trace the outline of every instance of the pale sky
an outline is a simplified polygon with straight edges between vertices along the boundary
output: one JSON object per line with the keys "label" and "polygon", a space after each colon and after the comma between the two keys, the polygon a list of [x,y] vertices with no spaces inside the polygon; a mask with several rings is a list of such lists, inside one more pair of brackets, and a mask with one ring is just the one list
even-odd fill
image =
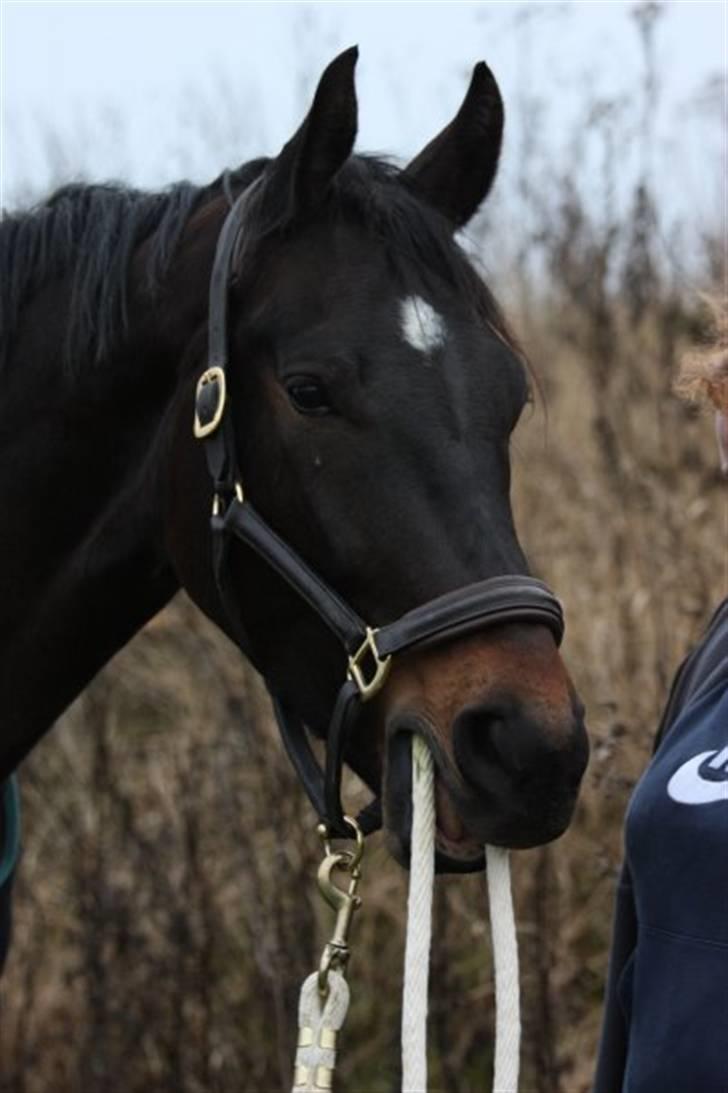
{"label": "pale sky", "polygon": [[[320,70],[340,49],[359,43],[360,149],[409,157],[447,121],[459,105],[473,64],[483,57],[497,74],[507,109],[506,175],[530,131],[549,152],[546,167],[568,167],[568,138],[591,98],[610,96],[634,102],[643,68],[631,1],[577,2],[383,3],[190,2],[133,0],[123,2],[0,0],[2,78],[0,205],[9,208],[66,180],[118,178],[138,186],[160,186],[182,177],[204,182],[249,157],[275,152],[302,118]],[[667,204],[679,212],[717,201],[722,190],[720,95],[705,96],[707,80],[726,71],[726,4],[721,0],[666,2],[656,38],[660,84],[659,143],[654,159]],[[637,147],[615,150],[628,163],[640,152]],[[528,108],[532,95],[543,101],[543,111]]]}

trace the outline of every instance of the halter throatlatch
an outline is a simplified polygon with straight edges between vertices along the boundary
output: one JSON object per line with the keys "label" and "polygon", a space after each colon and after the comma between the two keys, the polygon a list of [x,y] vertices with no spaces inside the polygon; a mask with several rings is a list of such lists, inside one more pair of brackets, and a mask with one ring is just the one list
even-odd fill
{"label": "halter throatlatch", "polygon": [[[208,363],[198,382],[195,403],[194,433],[203,443],[214,492],[211,521],[213,569],[217,588],[237,642],[248,656],[252,649],[232,588],[228,561],[230,544],[235,538],[254,550],[316,613],[342,646],[348,667],[335,703],[328,730],[325,768],[321,767],[311,747],[307,730],[298,712],[273,694],[274,707],[285,747],[315,809],[331,835],[351,836],[340,801],[340,783],[346,748],[363,703],[371,699],[385,685],[393,657],[415,647],[442,642],[502,623],[534,623],[548,626],[559,644],[565,630],[561,605],[544,583],[526,575],[504,575],[473,583],[421,605],[392,622],[376,628],[366,623],[260,516],[245,497],[237,463],[235,439],[226,383],[228,359],[227,312],[232,260],[243,226],[246,208],[259,182],[254,182],[236,199],[226,218],[218,240],[210,284]],[[360,814],[358,821],[365,834],[381,826],[381,807],[377,799]]]}

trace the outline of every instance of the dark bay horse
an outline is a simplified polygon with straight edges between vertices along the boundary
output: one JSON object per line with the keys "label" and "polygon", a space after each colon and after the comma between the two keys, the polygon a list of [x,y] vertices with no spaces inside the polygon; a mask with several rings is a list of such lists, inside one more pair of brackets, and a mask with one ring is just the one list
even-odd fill
{"label": "dark bay horse", "polygon": [[[9,779],[28,752],[107,660],[183,587],[207,615],[236,640],[235,616],[244,623],[247,652],[277,699],[316,735],[325,737],[347,663],[345,654],[321,618],[260,553],[237,541],[228,546],[227,579],[237,609],[232,617],[213,574],[210,513],[214,493],[203,445],[192,436],[197,383],[207,364],[208,291],[218,240],[238,195],[247,194],[224,288],[227,311],[227,423],[246,498],[280,538],[373,627],[483,580],[528,573],[513,525],[509,496],[509,438],[528,396],[527,372],[493,298],[454,239],[487,195],[497,170],[504,113],[495,79],[481,62],[455,119],[404,169],[352,153],[356,130],[355,50],[348,50],[326,68],[304,124],[275,158],[255,160],[201,189],[183,183],[160,195],[98,185],[65,187],[31,212],[8,216],[0,224],[0,461],[2,612],[0,671],[0,781]],[[396,661],[386,686],[362,708],[344,758],[379,796],[391,851],[406,862],[408,839],[409,734],[423,732],[436,757],[439,865],[455,869],[481,867],[483,842],[526,848],[556,838],[570,821],[588,750],[581,709],[550,628],[537,618],[509,618],[413,649]]]}

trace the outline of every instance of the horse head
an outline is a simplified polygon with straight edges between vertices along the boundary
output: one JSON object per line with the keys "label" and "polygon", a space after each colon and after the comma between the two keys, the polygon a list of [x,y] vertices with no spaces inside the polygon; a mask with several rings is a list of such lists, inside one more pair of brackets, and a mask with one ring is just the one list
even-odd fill
{"label": "horse head", "polygon": [[[246,165],[227,178],[228,197],[247,194],[226,283],[227,427],[245,497],[274,532],[373,627],[384,626],[413,609],[488,578],[528,574],[510,506],[509,440],[530,393],[527,369],[489,291],[454,238],[483,202],[496,174],[503,127],[503,107],[495,79],[485,64],[476,65],[466,98],[453,121],[404,169],[352,153],[356,133],[355,50],[348,50],[324,70],[306,120],[277,157]],[[409,848],[410,735],[426,737],[436,763],[437,838],[440,867],[461,870],[480,867],[484,841],[517,848],[541,844],[563,833],[571,817],[588,750],[580,703],[560,657],[555,632],[540,619],[507,618],[495,625],[458,632],[446,641],[416,646],[394,659],[385,685],[362,708],[346,748],[346,761],[382,799],[385,826],[394,855],[405,862]],[[228,590],[244,626],[246,650],[277,698],[300,717],[314,736],[325,738],[347,664],[342,647],[312,608],[249,544],[232,542],[227,560]],[[204,321],[188,345],[171,423],[165,509],[165,543],[179,579],[199,606],[236,640],[241,638],[213,575],[209,518],[214,493],[202,445],[191,436],[196,387],[206,363]],[[214,201],[198,210],[187,232],[194,241],[216,236],[229,204],[219,187]]]}

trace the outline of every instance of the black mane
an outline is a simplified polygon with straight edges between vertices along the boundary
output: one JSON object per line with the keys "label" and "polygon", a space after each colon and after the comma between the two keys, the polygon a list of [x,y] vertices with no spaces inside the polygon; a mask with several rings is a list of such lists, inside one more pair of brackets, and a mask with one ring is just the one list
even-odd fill
{"label": "black mane", "polygon": [[[219,181],[204,189],[183,181],[162,192],[148,193],[113,184],[65,186],[30,211],[6,215],[0,221],[0,368],[5,364],[21,310],[31,296],[55,279],[73,277],[63,357],[66,364],[75,370],[85,362],[99,362],[114,349],[127,320],[127,274],[132,253],[141,242],[150,238],[145,288],[151,297],[172,263],[176,247],[193,210],[219,188]],[[451,225],[438,213],[422,203],[400,180],[398,168],[374,157],[352,156],[337,174],[322,212],[325,218],[353,220],[385,246],[398,273],[404,277],[412,266],[443,279],[470,299],[482,320],[513,346],[498,305],[460,247],[453,241]],[[294,227],[290,216],[266,180],[247,209],[245,254],[251,254],[257,243]],[[224,177],[226,192],[239,191],[261,172],[267,161],[259,159]]]}
{"label": "black mane", "polygon": [[114,185],[67,185],[28,212],[6,215],[0,222],[0,368],[5,362],[21,309],[30,297],[52,281],[72,274],[73,281],[64,351],[66,363],[102,359],[113,347],[119,330],[125,326],[128,265],[134,250],[143,240],[153,235],[147,267],[147,288],[151,294],[165,274],[185,225],[203,190],[183,181],[164,192],[149,193]]}

